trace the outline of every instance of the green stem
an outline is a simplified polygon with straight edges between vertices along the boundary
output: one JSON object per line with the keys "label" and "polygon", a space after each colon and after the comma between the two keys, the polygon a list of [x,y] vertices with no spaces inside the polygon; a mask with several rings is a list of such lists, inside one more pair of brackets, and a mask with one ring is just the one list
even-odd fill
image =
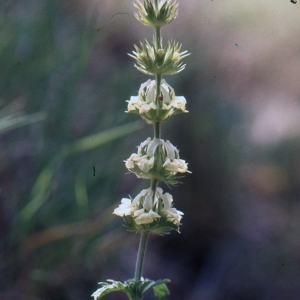
{"label": "green stem", "polygon": [[155,179],[152,179],[151,182],[151,189],[153,192],[154,193],[153,198],[155,198],[155,195],[159,180]]}
{"label": "green stem", "polygon": [[154,2],[155,6],[155,10],[158,11],[158,0],[155,0],[155,4]]}
{"label": "green stem", "polygon": [[135,273],[135,281],[140,281],[142,276],[143,261],[144,259],[146,249],[149,233],[148,231],[144,231],[146,232],[142,232],[141,235],[139,247],[137,259]]}
{"label": "green stem", "polygon": [[160,124],[162,123],[158,122],[155,122],[154,125],[154,137],[160,139],[161,135]]}
{"label": "green stem", "polygon": [[[156,76],[156,96],[159,97],[161,93],[161,89],[160,88],[162,76],[161,74],[157,75]],[[161,135],[160,124],[160,122],[155,122],[154,125],[154,137],[160,139]],[[162,106],[161,102],[157,97],[156,102],[157,106],[160,107]]]}
{"label": "green stem", "polygon": [[[135,273],[135,280],[136,282],[141,280],[142,275],[143,263],[149,235],[150,231],[145,231],[141,233],[141,234],[138,253],[137,258]],[[157,46],[158,49],[162,48],[161,37],[160,27],[156,27],[155,30],[155,34]],[[157,75],[156,76],[156,82],[157,88],[156,93],[156,97],[160,96],[161,91],[160,88],[162,76],[163,75],[159,74]],[[159,182],[160,181],[156,179],[152,179],[151,182],[151,189],[153,192],[153,203],[155,199],[156,190]],[[154,125],[154,137],[156,138],[160,138],[161,134],[160,126],[160,122],[155,122]],[[158,0],[155,0],[155,6],[158,11]],[[155,100],[159,101],[158,99]]]}
{"label": "green stem", "polygon": [[155,27],[155,32],[157,47],[157,49],[161,49],[162,48],[161,37],[160,27]]}

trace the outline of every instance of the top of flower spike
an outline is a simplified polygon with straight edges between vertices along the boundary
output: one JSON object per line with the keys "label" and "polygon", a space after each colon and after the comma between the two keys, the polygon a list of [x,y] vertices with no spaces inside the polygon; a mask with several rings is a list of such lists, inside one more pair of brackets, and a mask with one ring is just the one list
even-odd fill
{"label": "top of flower spike", "polygon": [[178,4],[176,0],[161,0],[155,1],[156,3],[152,4],[153,0],[145,0],[143,4],[138,0],[135,1],[134,6],[138,9],[138,13],[135,13],[135,17],[144,25],[149,26],[160,27],[170,23],[177,17],[178,13]]}

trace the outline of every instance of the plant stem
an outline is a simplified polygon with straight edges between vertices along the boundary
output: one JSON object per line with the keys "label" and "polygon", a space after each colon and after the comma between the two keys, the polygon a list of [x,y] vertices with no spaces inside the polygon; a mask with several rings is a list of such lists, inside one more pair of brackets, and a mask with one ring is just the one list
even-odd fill
{"label": "plant stem", "polygon": [[[141,234],[138,253],[137,258],[135,273],[135,282],[140,281],[142,276],[143,262],[147,245],[149,235],[150,231],[145,231],[141,233]],[[156,27],[155,30],[155,35],[158,49],[162,48],[161,38],[160,27]],[[161,91],[160,90],[162,76],[163,75],[160,74],[156,75],[156,84],[157,88],[156,93],[156,97],[160,96]],[[156,122],[152,125],[154,125],[154,137],[160,139],[161,133],[160,126],[160,122]],[[156,190],[159,182],[160,181],[156,179],[152,179],[151,182],[151,189],[153,192],[153,203],[155,199]],[[158,11],[158,0],[155,0],[155,6]],[[159,101],[158,99],[155,100]]]}
{"label": "plant stem", "polygon": [[160,139],[161,133],[160,126],[160,122],[155,122],[154,125],[154,137]]}
{"label": "plant stem", "polygon": [[[156,99],[155,99],[158,106],[162,105],[161,104],[159,99],[158,101],[158,97],[159,97],[161,93],[161,90],[160,85],[161,87],[162,74],[158,74],[154,77],[156,77]],[[155,35],[157,47],[158,49],[162,48],[161,37],[161,32],[160,27],[155,27]],[[160,122],[155,122],[154,125],[154,137],[156,138],[160,138]],[[155,3],[156,8],[158,11],[158,1],[156,0]]]}
{"label": "plant stem", "polygon": [[155,0],[155,4],[154,2],[155,6],[156,11],[158,11],[158,0]]}
{"label": "plant stem", "polygon": [[161,40],[161,36],[160,27],[155,27],[155,34],[156,38],[157,48],[160,49],[162,48]]}
{"label": "plant stem", "polygon": [[149,233],[148,231],[144,231],[146,232],[142,232],[141,235],[139,247],[137,259],[135,273],[135,281],[140,281],[142,276],[143,260],[144,260],[145,252],[147,244]]}

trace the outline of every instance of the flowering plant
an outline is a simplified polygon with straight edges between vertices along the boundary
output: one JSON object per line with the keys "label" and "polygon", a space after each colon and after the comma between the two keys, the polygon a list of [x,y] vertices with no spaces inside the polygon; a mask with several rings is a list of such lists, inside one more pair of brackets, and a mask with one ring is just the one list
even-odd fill
{"label": "flowering plant", "polygon": [[109,280],[99,283],[101,287],[93,293],[92,297],[96,300],[113,291],[124,291],[131,300],[140,300],[149,289],[153,289],[155,296],[162,300],[170,293],[166,285],[170,279],[158,280],[143,279],[142,274],[143,262],[149,233],[161,235],[167,234],[172,230],[178,231],[183,214],[173,206],[173,198],[171,194],[163,192],[162,188],[158,187],[159,181],[165,182],[168,186],[178,183],[179,174],[189,173],[187,163],[179,157],[179,150],[168,140],[161,139],[161,123],[166,121],[173,116],[180,113],[187,113],[186,106],[186,99],[182,96],[176,96],[174,89],[161,76],[168,74],[176,74],[182,71],[186,66],[180,61],[188,55],[187,51],[181,52],[181,45],[174,41],[168,41],[165,47],[163,47],[160,31],[161,27],[173,21],[178,16],[178,5],[176,0],[146,0],[142,3],[138,0],[134,5],[139,11],[134,15],[143,25],[155,27],[155,35],[151,44],[147,41],[141,43],[140,47],[136,46],[132,54],[128,54],[136,60],[135,67],[144,74],[155,76],[155,80],[148,80],[140,86],[137,96],[131,96],[127,106],[127,112],[139,114],[148,124],[154,124],[154,137],[147,139],[137,147],[137,153],[133,153],[125,162],[125,167],[139,178],[151,180],[149,189],[144,189],[134,197],[123,198],[120,205],[114,210],[114,214],[123,218],[127,229],[141,234],[134,279],[130,279],[124,282]]}

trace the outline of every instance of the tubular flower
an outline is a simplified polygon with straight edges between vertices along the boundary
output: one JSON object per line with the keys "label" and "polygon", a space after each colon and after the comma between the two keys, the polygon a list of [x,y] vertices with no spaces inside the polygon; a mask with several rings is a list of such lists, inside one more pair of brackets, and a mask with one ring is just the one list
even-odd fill
{"label": "tubular flower", "polygon": [[168,120],[172,116],[181,113],[187,113],[186,106],[186,99],[182,96],[176,96],[173,88],[163,79],[161,82],[160,90],[161,94],[157,97],[157,89],[156,80],[149,80],[142,84],[138,92],[138,96],[131,96],[130,100],[127,100],[128,104],[127,112],[131,112],[139,114],[147,123],[162,122]]}
{"label": "tubular flower", "polygon": [[151,0],[145,0],[143,4],[137,0],[134,6],[138,9],[138,13],[135,13],[135,17],[143,24],[147,26],[161,27],[173,21],[177,17],[178,13],[178,3],[174,0],[160,0],[157,7],[153,4]]}
{"label": "tubular flower", "polygon": [[148,224],[152,223],[155,219],[162,217],[156,213],[151,209],[150,211],[147,211],[143,208],[134,212],[135,220],[136,224],[139,225],[144,224]]}
{"label": "tubular flower", "polygon": [[173,146],[170,142],[171,141],[167,141],[164,143],[164,147],[167,154],[167,157],[163,165],[163,169],[164,168],[168,171],[178,173],[176,172],[183,173],[189,172],[188,169],[187,163],[183,160],[179,158],[179,152],[176,147]]}
{"label": "tubular flower", "polygon": [[182,218],[182,216],[184,213],[180,211],[171,206],[173,206],[173,199],[171,194],[167,193],[163,194],[165,195],[161,195],[161,200],[162,198],[164,208],[160,211],[161,215],[166,216],[168,220],[178,226],[180,225],[180,221]]}
{"label": "tubular flower", "polygon": [[132,205],[131,200],[127,198],[123,198],[121,201],[121,203],[118,208],[115,209],[113,213],[121,217],[130,215],[136,211],[136,207]]}
{"label": "tubular flower", "polygon": [[127,54],[131,57],[136,61],[135,67],[140,71],[145,74],[150,75],[158,75],[167,74],[171,75],[176,74],[180,72],[185,68],[185,64],[180,61],[190,54],[186,51],[180,52],[182,45],[174,41],[168,41],[165,47],[161,48],[157,43],[156,39],[154,37],[151,45],[146,39],[144,42],[140,42],[140,47],[134,45],[135,51],[133,51],[133,54]]}

